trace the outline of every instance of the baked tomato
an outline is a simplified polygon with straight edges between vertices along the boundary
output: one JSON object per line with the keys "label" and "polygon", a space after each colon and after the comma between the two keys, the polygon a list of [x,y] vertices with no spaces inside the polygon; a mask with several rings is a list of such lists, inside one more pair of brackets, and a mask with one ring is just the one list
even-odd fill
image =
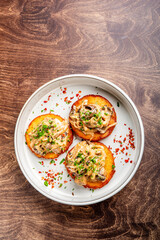
{"label": "baked tomato", "polygon": [[74,132],[80,137],[86,140],[95,141],[108,137],[111,134],[117,123],[117,120],[116,113],[112,105],[108,100],[101,96],[97,95],[87,95],[78,100],[73,104],[70,112],[69,119],[71,126]]}
{"label": "baked tomato", "polygon": [[76,183],[85,187],[94,189],[101,188],[109,182],[115,172],[115,167],[114,158],[112,152],[103,144],[99,142],[93,142],[83,141],[81,142],[80,142],[68,152],[68,153],[65,160],[65,165],[68,172],[70,176],[74,179]]}
{"label": "baked tomato", "polygon": [[64,119],[58,115],[50,114],[46,114],[37,117],[30,123],[28,128],[25,134],[26,142],[31,151],[38,157],[42,158],[51,159],[57,158],[57,157],[68,149],[71,144],[73,140],[73,135],[68,122]]}

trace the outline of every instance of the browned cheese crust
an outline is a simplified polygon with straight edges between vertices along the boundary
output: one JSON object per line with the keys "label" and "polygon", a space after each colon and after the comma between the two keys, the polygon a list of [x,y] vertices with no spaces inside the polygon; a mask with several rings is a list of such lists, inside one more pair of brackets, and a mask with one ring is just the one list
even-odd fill
{"label": "browned cheese crust", "polygon": [[[108,100],[101,96],[97,95],[89,95],[85,96],[80,99],[73,104],[71,109],[70,114],[69,120],[72,128],[75,133],[80,137],[86,140],[94,141],[98,141],[109,136],[111,134],[115,127],[117,120],[116,113],[112,105]],[[85,100],[87,100],[87,104],[90,105],[96,104],[97,105],[101,107],[105,106],[106,104],[111,110],[112,108],[112,115],[109,122],[108,126],[113,124],[113,126],[108,128],[105,133],[98,132],[98,131],[93,133],[93,135],[89,134],[87,134],[75,126],[71,118],[71,114],[74,110],[78,112],[78,108],[83,104]]]}
{"label": "browned cheese crust", "polygon": [[68,129],[68,136],[67,134],[68,140],[64,148],[64,149],[57,153],[51,152],[46,153],[48,154],[42,155],[41,155],[35,152],[31,146],[31,139],[29,134],[35,129],[36,129],[43,120],[47,118],[48,119],[57,119],[61,122],[65,121],[64,120],[61,116],[53,114],[47,114],[39,116],[32,120],[32,121],[29,125],[27,130],[25,134],[26,141],[27,145],[30,149],[37,157],[42,158],[48,159],[52,159],[56,158],[63,153],[68,150],[69,147],[72,143],[73,139],[73,135],[71,130],[69,126]]}
{"label": "browned cheese crust", "polygon": [[[101,188],[107,184],[108,184],[111,179],[113,176],[115,172],[115,166],[114,157],[112,153],[103,143],[97,142],[92,142],[92,144],[98,145],[103,147],[106,154],[105,161],[105,165],[104,167],[107,174],[106,177],[107,178],[103,181],[97,180],[93,182],[94,181],[87,181],[84,186],[82,183],[83,187],[87,188],[96,189]],[[71,170],[71,169],[68,164],[68,157],[70,153],[77,145],[73,147],[68,153],[65,160],[65,165],[68,172],[71,177],[75,180],[75,175]]]}

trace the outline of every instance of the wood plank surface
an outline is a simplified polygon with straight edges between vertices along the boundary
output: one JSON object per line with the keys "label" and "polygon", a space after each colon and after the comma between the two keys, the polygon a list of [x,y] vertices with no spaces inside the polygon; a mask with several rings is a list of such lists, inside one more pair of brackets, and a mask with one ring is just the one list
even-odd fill
{"label": "wood plank surface", "polygon": [[[149,239],[160,239],[160,150],[159,146],[160,138],[160,107],[160,0],[154,0],[42,0],[0,0],[0,119],[1,123],[0,132],[0,239],[10,240],[19,239],[35,240],[62,239],[73,240],[88,239],[108,239],[121,240],[138,239],[142,240]],[[38,88],[53,78],[74,73],[84,73],[96,75],[107,79],[121,87],[131,98],[135,103],[142,117],[145,130],[145,148],[143,158],[140,166],[134,177],[126,187],[112,198],[94,205],[78,207],[63,205],[50,200],[43,196],[32,187],[23,175],[17,162],[14,150],[14,130],[17,118],[22,107],[30,95]]]}

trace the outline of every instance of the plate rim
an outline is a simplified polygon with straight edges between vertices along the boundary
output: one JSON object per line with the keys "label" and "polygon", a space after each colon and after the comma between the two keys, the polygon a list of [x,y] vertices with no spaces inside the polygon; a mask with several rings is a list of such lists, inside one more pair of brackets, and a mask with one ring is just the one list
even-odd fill
{"label": "plate rim", "polygon": [[[39,192],[46,197],[50,199],[63,204],[70,205],[81,206],[94,204],[105,200],[113,196],[123,189],[131,180],[137,171],[143,156],[145,139],[143,123],[140,115],[138,110],[136,106],[129,96],[119,87],[115,84],[104,78],[93,75],[87,74],[71,74],[69,75],[65,75],[51,80],[41,86],[35,91],[34,91],[28,99],[24,104],[21,110],[17,119],[14,134],[14,148],[16,156],[17,161],[22,172],[25,177],[30,184]],[[16,143],[17,137],[17,132],[20,120],[23,113],[27,105],[34,96],[35,95],[45,87],[53,82],[62,80],[66,78],[72,78],[79,77],[85,77],[94,79],[106,83],[120,92],[128,101],[134,110],[136,114],[139,123],[140,129],[141,143],[141,147],[137,161],[136,165],[133,170],[132,172],[125,182],[118,188],[109,194],[109,195],[101,197],[97,199],[90,200],[85,202],[73,202],[72,200],[68,201],[55,198],[54,196],[50,196],[49,194],[45,192],[37,186],[34,183],[28,176],[24,170],[18,155],[17,142]]]}

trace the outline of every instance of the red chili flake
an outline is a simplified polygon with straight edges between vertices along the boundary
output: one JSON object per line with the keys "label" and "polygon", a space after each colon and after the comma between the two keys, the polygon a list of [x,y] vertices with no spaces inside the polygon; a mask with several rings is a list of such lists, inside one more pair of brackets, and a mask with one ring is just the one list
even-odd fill
{"label": "red chili flake", "polygon": [[45,103],[47,103],[46,99],[44,102]]}
{"label": "red chili flake", "polygon": [[64,88],[63,93],[63,94],[67,94],[66,93],[67,88]]}
{"label": "red chili flake", "polygon": [[60,104],[56,103],[56,107]]}
{"label": "red chili flake", "polygon": [[125,148],[123,147],[121,150],[122,153],[124,153]]}
{"label": "red chili flake", "polygon": [[128,163],[129,159],[129,158],[124,161],[127,163]]}
{"label": "red chili flake", "polygon": [[77,92],[80,93],[81,93],[81,91]]}
{"label": "red chili flake", "polygon": [[75,97],[70,97],[70,101],[71,100]]}
{"label": "red chili flake", "polygon": [[126,157],[128,154],[129,153],[126,153]]}
{"label": "red chili flake", "polygon": [[68,183],[69,182],[65,180],[64,183]]}
{"label": "red chili flake", "polygon": [[114,144],[116,141],[114,138],[113,140]]}
{"label": "red chili flake", "polygon": [[42,173],[40,170],[39,173]]}
{"label": "red chili flake", "polygon": [[71,179],[70,180],[71,182]]}
{"label": "red chili flake", "polygon": [[126,124],[123,125],[126,126]]}
{"label": "red chili flake", "polygon": [[134,162],[132,161],[131,159],[130,163]]}
{"label": "red chili flake", "polygon": [[79,97],[79,94],[76,94],[76,97]]}
{"label": "red chili flake", "polygon": [[126,147],[127,151],[129,148],[127,145]]}
{"label": "red chili flake", "polygon": [[44,108],[45,111],[47,111],[47,108]]}
{"label": "red chili flake", "polygon": [[67,101],[68,99],[68,97],[66,97],[65,96],[64,101]]}
{"label": "red chili flake", "polygon": [[48,102],[50,99],[51,95],[48,96]]}
{"label": "red chili flake", "polygon": [[44,165],[44,162],[42,160],[41,164]]}
{"label": "red chili flake", "polygon": [[123,140],[124,143],[126,140],[126,136]]}
{"label": "red chili flake", "polygon": [[115,152],[118,152],[119,150],[119,148],[117,148],[116,147]]}
{"label": "red chili flake", "polygon": [[55,162],[54,165],[55,166],[56,166]]}

